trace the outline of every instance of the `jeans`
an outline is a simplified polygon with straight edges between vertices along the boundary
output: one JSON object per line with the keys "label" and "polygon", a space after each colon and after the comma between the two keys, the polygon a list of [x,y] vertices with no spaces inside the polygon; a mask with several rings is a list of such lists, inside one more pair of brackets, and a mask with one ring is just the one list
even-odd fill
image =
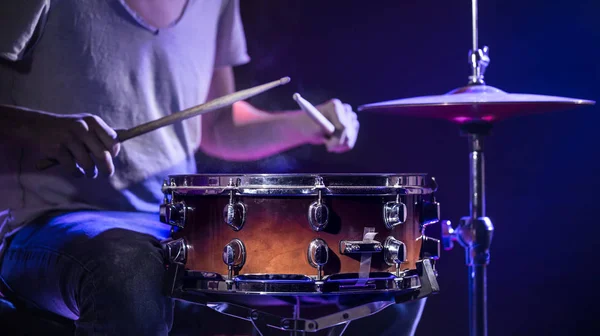
{"label": "jeans", "polygon": [[[156,214],[120,212],[78,211],[40,218],[22,229],[12,237],[1,263],[0,274],[13,293],[33,306],[73,320],[76,326],[76,335],[252,335],[251,323],[220,314],[206,307],[173,300],[163,295],[164,273],[163,252],[159,241],[168,237],[170,227],[159,222]],[[410,303],[395,305],[387,308],[378,314],[352,322],[344,335],[413,335],[424,306],[424,299]]]}

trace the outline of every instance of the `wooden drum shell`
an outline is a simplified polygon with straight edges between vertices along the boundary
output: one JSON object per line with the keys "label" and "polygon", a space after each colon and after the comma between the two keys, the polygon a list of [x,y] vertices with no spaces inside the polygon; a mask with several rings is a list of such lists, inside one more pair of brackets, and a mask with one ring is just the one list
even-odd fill
{"label": "wooden drum shell", "polygon": [[[383,208],[385,203],[397,200],[395,195],[323,195],[322,200],[329,209],[329,222],[324,230],[319,232],[312,230],[308,220],[309,205],[317,199],[315,195],[301,196],[242,195],[234,197],[235,202],[244,202],[247,211],[245,223],[240,230],[236,231],[225,223],[223,211],[230,200],[229,194],[205,195],[175,193],[171,202],[183,202],[187,208],[185,227],[173,233],[173,239],[184,238],[188,246],[186,269],[227,274],[227,268],[222,259],[223,247],[233,239],[240,239],[246,246],[246,261],[238,274],[292,274],[315,275],[317,271],[307,262],[307,250],[311,241],[316,238],[322,238],[329,246],[329,262],[323,267],[324,275],[343,273],[358,273],[360,268],[360,254],[344,255],[340,253],[339,243],[343,240],[362,240],[365,227],[373,227],[377,233],[374,239],[383,244],[388,236],[392,236],[406,244],[407,261],[401,265],[401,269],[414,269],[419,256],[421,246],[418,204],[425,195],[417,194],[401,195],[400,200],[407,207],[407,220],[389,230],[385,225]],[[372,254],[371,272],[383,271],[394,272],[396,266],[391,266],[384,262],[382,252]]]}

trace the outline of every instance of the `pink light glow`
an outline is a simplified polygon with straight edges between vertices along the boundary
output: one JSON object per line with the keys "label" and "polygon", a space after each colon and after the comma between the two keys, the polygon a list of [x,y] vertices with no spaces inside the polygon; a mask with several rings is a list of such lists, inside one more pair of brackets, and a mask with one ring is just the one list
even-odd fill
{"label": "pink light glow", "polygon": [[453,121],[457,123],[462,124],[471,121],[482,120],[488,122],[490,122],[496,119],[493,115],[487,115],[480,118],[474,118],[465,116],[461,116],[453,117],[452,120]]}

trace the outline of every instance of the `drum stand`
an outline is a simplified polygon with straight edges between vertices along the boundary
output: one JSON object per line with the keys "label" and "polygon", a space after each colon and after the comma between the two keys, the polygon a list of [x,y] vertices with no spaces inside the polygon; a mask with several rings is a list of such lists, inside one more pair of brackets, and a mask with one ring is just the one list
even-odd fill
{"label": "drum stand", "polygon": [[462,133],[468,137],[470,149],[470,216],[461,218],[459,225],[456,229],[452,228],[450,221],[442,221],[442,239],[445,250],[450,250],[453,246],[453,240],[457,240],[465,249],[469,276],[469,302],[470,336],[487,336],[487,265],[489,264],[490,250],[494,227],[490,219],[485,216],[485,190],[484,167],[483,137],[488,135],[492,124],[485,122],[473,122],[461,126]]}
{"label": "drum stand", "polygon": [[[174,286],[169,285],[169,297],[205,306],[225,315],[248,321],[254,326],[256,336],[264,336],[271,335],[272,330],[287,332],[291,335],[314,335],[314,333],[327,330],[327,336],[341,336],[352,321],[376,314],[390,305],[420,299],[438,292],[439,288],[432,262],[428,257],[417,262],[416,270],[409,270],[407,274],[398,279],[401,283],[403,277],[408,280],[406,289],[393,292],[380,293],[374,298],[365,298],[362,304],[353,305],[328,315],[310,319],[302,318],[300,312],[302,293],[287,295],[283,293],[271,295],[273,297],[291,304],[295,301],[293,317],[289,318],[276,315],[251,307],[253,305],[234,303],[228,300],[227,292],[221,293],[215,290],[199,290],[195,287],[186,285],[186,282],[198,284],[198,280],[193,276],[194,272],[188,272],[190,276],[183,273],[175,275]],[[323,293],[324,296],[335,297],[341,294]],[[192,278],[185,281],[181,282],[182,278]],[[267,296],[264,293],[261,297]],[[306,309],[311,309],[307,305]]]}

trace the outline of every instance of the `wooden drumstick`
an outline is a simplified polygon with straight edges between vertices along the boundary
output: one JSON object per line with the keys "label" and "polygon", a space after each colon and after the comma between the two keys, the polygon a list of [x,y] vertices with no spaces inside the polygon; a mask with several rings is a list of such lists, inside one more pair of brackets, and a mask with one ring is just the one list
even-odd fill
{"label": "wooden drumstick", "polygon": [[[123,142],[130,139],[169,125],[219,109],[233,104],[238,101],[244,100],[262,93],[271,89],[290,82],[290,77],[283,77],[281,79],[226,95],[207,102],[169,115],[125,130],[117,130],[117,137],[119,142]],[[58,164],[58,161],[51,159],[45,159],[38,162],[36,166],[38,170],[44,170],[49,168]]]}
{"label": "wooden drumstick", "polygon": [[324,132],[328,135],[332,135],[335,130],[335,126],[315,107],[309,102],[302,97],[299,93],[294,93],[293,98],[298,104],[316,123],[320,125]]}

